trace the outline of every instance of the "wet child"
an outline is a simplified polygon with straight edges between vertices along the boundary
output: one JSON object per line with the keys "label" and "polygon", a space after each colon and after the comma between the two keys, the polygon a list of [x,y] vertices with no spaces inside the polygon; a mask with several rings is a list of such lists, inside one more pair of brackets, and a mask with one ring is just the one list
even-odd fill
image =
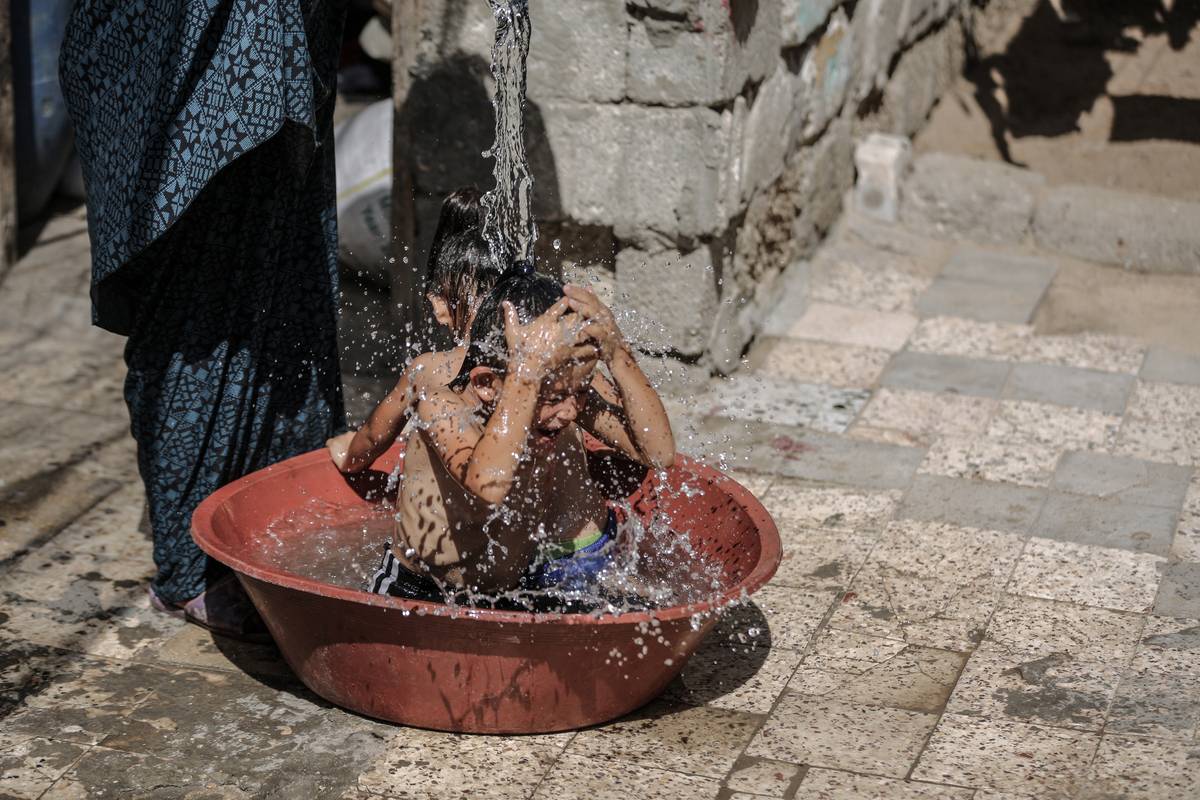
{"label": "wet child", "polygon": [[427,297],[435,320],[450,331],[460,343],[450,350],[425,353],[413,358],[393,389],[372,412],[360,428],[330,439],[327,444],[335,465],[344,473],[356,473],[368,467],[394,443],[408,421],[417,398],[432,386],[444,386],[454,377],[466,353],[465,340],[480,299],[494,286],[500,275],[482,236],[480,194],[474,187],[464,187],[448,195],[443,203],[437,228],[430,248],[426,279]]}
{"label": "wet child", "polygon": [[[522,265],[511,268],[478,308],[464,362],[449,385],[430,390],[416,400],[417,422],[408,435],[404,471],[398,501],[398,547],[387,553],[371,590],[416,599],[439,600],[453,593],[497,593],[519,588],[581,588],[602,568],[612,550],[617,519],[590,475],[585,430],[631,460],[655,469],[671,466],[675,451],[670,424],[662,404],[624,340],[611,312],[588,288],[566,285]],[[601,362],[606,366],[611,382],[596,369]]]}

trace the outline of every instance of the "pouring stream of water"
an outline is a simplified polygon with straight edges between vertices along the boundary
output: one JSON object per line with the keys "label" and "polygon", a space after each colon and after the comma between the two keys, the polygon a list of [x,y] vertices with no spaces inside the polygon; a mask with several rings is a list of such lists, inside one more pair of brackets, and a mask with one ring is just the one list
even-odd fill
{"label": "pouring stream of water", "polygon": [[495,112],[495,138],[492,148],[483,155],[493,157],[495,185],[481,200],[485,209],[484,236],[497,263],[504,265],[512,261],[531,259],[537,232],[531,206],[533,186],[525,151],[524,110],[526,86],[526,63],[531,33],[527,0],[487,0],[497,23],[491,67],[496,86],[493,104]]}

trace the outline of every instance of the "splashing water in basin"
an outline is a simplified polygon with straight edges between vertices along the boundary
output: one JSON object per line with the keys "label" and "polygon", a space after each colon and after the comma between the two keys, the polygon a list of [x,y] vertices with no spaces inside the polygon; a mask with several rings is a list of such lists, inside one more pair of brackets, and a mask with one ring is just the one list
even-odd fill
{"label": "splashing water in basin", "polygon": [[[499,593],[473,592],[447,596],[448,606],[492,608],[538,613],[615,614],[702,603],[713,599],[723,589],[721,564],[694,550],[687,536],[671,530],[662,514],[643,520],[626,507],[610,560],[591,583],[571,588],[517,589]],[[379,562],[383,543],[395,539],[396,521],[392,505],[356,506],[335,505],[313,499],[299,508],[290,510],[268,525],[264,536],[256,543],[261,561],[285,572],[342,588],[368,591],[368,577]]]}

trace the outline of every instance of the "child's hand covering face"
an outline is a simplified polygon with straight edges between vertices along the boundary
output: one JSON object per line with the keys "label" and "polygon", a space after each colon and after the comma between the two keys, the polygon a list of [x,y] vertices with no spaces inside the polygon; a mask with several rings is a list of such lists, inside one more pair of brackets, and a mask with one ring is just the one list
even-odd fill
{"label": "child's hand covering face", "polygon": [[590,288],[572,284],[565,284],[564,291],[569,307],[583,319],[581,334],[596,343],[600,358],[607,362],[611,360],[614,353],[624,345],[623,338],[612,312],[595,294]]}
{"label": "child's hand covering face", "polygon": [[597,345],[585,331],[575,314],[570,314],[569,297],[563,297],[540,316],[527,324],[521,324],[514,305],[504,302],[505,332],[509,355],[509,375],[518,379],[539,383],[548,375],[572,363],[593,360],[597,357]]}

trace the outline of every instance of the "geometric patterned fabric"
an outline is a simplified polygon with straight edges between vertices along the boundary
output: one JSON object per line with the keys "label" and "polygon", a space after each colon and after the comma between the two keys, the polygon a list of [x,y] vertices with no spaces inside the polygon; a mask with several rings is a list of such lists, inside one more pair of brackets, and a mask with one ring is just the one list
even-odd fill
{"label": "geometric patterned fabric", "polygon": [[64,42],[59,69],[85,175],[93,265],[93,321],[126,336],[126,396],[154,533],[155,588],[164,600],[175,602],[197,596],[222,568],[209,562],[190,537],[190,517],[200,500],[232,479],[320,445],[345,425],[337,347],[337,246],[332,136],[333,89],[345,4],[336,0],[77,0]]}

